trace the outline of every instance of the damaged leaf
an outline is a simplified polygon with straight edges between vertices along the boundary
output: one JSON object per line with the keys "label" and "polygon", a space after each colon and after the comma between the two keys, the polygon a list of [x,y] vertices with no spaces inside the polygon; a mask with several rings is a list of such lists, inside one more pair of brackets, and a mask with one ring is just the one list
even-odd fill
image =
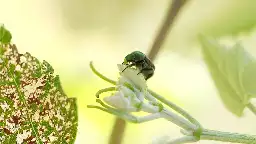
{"label": "damaged leaf", "polygon": [[77,113],[76,98],[68,98],[63,91],[60,82],[59,77],[53,74],[54,70],[45,60],[42,63],[28,53],[23,54],[19,54],[15,45],[8,43],[1,43],[0,46],[0,117],[0,142],[4,144],[11,144],[15,143],[20,144],[26,143],[27,144],[45,144],[56,143],[67,144],[74,143],[77,130]]}

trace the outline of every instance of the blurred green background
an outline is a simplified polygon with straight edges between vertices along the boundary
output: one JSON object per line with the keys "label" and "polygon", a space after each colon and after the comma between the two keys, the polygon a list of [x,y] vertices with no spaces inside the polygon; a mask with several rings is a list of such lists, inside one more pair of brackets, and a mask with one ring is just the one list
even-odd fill
{"label": "blurred green background", "polygon": [[[113,124],[114,116],[100,111],[86,108],[86,104],[95,104],[95,94],[99,89],[111,86],[93,74],[89,68],[89,61],[93,61],[97,69],[112,79],[117,79],[118,75],[117,64],[122,62],[124,57],[132,51],[137,50],[147,53],[152,43],[156,33],[164,17],[170,2],[169,0],[154,1],[150,0],[61,0],[0,0],[0,22],[5,24],[6,28],[10,30],[13,36],[13,40],[21,53],[29,52],[40,60],[46,60],[53,66],[56,74],[60,75],[63,88],[68,96],[77,98],[79,114],[79,123],[76,144],[106,144]],[[155,75],[147,82],[150,88],[181,106],[201,122],[204,127],[217,130],[256,134],[256,118],[250,111],[246,110],[244,116],[239,118],[227,111],[221,102],[215,87],[205,66],[200,56],[199,45],[196,40],[196,36],[200,33],[221,38],[222,42],[228,45],[239,41],[255,56],[256,35],[255,31],[256,17],[256,0],[214,0],[191,0],[184,7],[176,20],[173,28],[155,62],[156,68]],[[163,135],[167,135],[174,139],[181,136],[178,127],[167,121],[160,119],[138,125],[129,123],[125,133],[124,144],[134,144],[149,143],[154,139]],[[219,142],[203,141],[198,143],[213,144]]]}

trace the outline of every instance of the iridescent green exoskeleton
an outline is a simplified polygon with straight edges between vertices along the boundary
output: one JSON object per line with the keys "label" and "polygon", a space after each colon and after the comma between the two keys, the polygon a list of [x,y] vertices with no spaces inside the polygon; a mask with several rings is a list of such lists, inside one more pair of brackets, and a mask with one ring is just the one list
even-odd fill
{"label": "iridescent green exoskeleton", "polygon": [[142,73],[144,76],[146,80],[153,76],[155,70],[155,66],[154,65],[147,56],[143,53],[139,51],[135,51],[131,53],[126,56],[123,63],[122,64],[128,65],[123,71],[127,68],[130,67],[135,66],[136,68],[140,70],[140,72],[138,74]]}

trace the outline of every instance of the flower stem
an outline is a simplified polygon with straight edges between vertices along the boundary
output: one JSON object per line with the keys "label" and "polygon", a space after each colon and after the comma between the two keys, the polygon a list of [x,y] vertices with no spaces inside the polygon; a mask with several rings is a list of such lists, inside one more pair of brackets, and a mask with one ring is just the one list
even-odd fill
{"label": "flower stem", "polygon": [[110,79],[106,77],[97,71],[93,65],[93,64],[92,60],[90,63],[90,67],[93,72],[99,77],[104,80],[114,85],[116,84],[116,81]]}
{"label": "flower stem", "polygon": [[103,107],[92,105],[87,105],[87,108],[93,108],[101,110],[110,114],[114,115],[123,119],[124,120],[131,121],[129,122],[137,123],[137,121],[136,117],[135,117],[131,115],[125,114],[127,113],[123,113],[112,108],[108,107]]}
{"label": "flower stem", "polygon": [[150,90],[149,91],[152,95],[153,96],[157,99],[171,108],[186,118],[192,123],[201,128],[202,127],[200,123],[188,113],[184,110],[173,103],[169,101],[163,97],[154,92],[155,91]]}
{"label": "flower stem", "polygon": [[188,121],[184,118],[166,109],[164,109],[161,113],[165,118],[166,119],[170,121],[180,127],[188,131],[195,131],[197,129],[196,125],[195,125]]}
{"label": "flower stem", "polygon": [[247,106],[256,116],[256,106],[255,106],[251,103],[250,102]]}
{"label": "flower stem", "polygon": [[252,144],[256,144],[256,135],[249,135],[234,133],[224,132],[212,130],[204,129],[201,136],[201,140],[210,140],[226,142],[239,143]]}
{"label": "flower stem", "polygon": [[110,114],[113,114],[113,112],[109,111],[109,110],[99,106],[91,105],[87,105],[87,108],[93,108],[101,110]]}
{"label": "flower stem", "polygon": [[96,93],[96,97],[99,98],[99,95],[105,92],[111,91],[115,91],[116,89],[116,87],[107,87],[109,88],[105,88],[100,90]]}

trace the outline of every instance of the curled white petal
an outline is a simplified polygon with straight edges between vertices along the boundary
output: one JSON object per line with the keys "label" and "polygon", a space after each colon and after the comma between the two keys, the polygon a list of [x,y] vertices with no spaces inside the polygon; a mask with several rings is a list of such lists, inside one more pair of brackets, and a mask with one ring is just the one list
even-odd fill
{"label": "curled white petal", "polygon": [[103,100],[108,104],[114,107],[121,109],[125,109],[130,107],[130,103],[129,99],[124,96],[123,92],[119,91],[121,92],[117,92],[113,95],[108,97],[104,97]]}
{"label": "curled white petal", "polygon": [[140,101],[144,101],[144,97],[145,97],[143,92],[137,92],[137,97]]}
{"label": "curled white petal", "polygon": [[[138,69],[128,68],[125,67],[128,67],[127,66],[119,64],[118,67],[118,68],[120,72],[120,77],[118,83],[120,85],[124,85],[125,82],[127,82],[133,85],[139,89],[139,90],[143,90],[147,89],[146,81],[144,77],[141,73],[138,76],[139,71]],[[125,68],[127,69],[124,71],[123,71]]]}
{"label": "curled white petal", "polygon": [[149,101],[156,103],[157,103],[157,102],[156,98],[151,95],[147,90],[144,95],[145,95],[145,98]]}
{"label": "curled white petal", "polygon": [[143,103],[141,107],[141,110],[145,112],[151,113],[155,113],[159,112],[159,110],[158,106],[153,106],[152,104],[148,103]]}
{"label": "curled white petal", "polygon": [[125,86],[121,85],[120,87],[119,85],[118,91],[122,91],[122,93],[123,93],[125,97],[129,97],[130,95],[134,95],[134,92],[132,90]]}
{"label": "curled white petal", "polygon": [[118,91],[114,94],[110,96],[103,98],[104,101],[108,104],[118,109],[121,109],[129,111],[136,111],[138,108],[135,106],[139,104],[144,101],[143,100],[142,98],[140,99],[137,97],[136,93],[131,90],[128,88],[124,86],[120,86],[118,89]]}

